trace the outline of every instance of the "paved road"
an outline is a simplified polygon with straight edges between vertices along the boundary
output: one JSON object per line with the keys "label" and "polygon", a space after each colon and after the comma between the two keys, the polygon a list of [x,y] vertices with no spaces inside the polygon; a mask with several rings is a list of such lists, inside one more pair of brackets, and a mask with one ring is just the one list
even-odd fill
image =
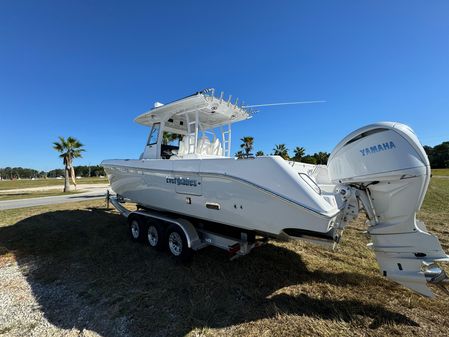
{"label": "paved road", "polygon": [[75,194],[33,198],[12,200],[0,201],[0,210],[14,209],[19,208],[39,206],[72,202],[77,202],[105,198],[106,191],[106,187],[96,187],[98,188],[93,188],[86,192]]}
{"label": "paved road", "polygon": [[[0,190],[0,194],[16,193],[21,192],[31,192],[48,191],[57,190],[62,191],[64,187],[63,185],[51,185],[49,186],[43,186],[33,187],[21,188],[4,190]],[[102,183],[100,184],[78,184],[76,189],[73,188],[75,187],[71,184],[72,191],[73,190],[79,190],[77,191],[89,190],[93,188],[98,188],[103,187],[101,188],[107,189],[110,185],[106,183]]]}

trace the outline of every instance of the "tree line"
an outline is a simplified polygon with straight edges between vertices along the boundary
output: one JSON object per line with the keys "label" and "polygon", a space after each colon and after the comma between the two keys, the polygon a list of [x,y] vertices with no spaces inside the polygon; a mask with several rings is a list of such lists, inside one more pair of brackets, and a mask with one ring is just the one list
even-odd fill
{"label": "tree line", "polygon": [[[305,148],[298,146],[293,149],[293,154],[291,154],[289,150],[285,144],[276,144],[273,151],[270,155],[277,155],[281,157],[286,160],[291,160],[305,163],[314,164],[319,164],[323,165],[327,164],[328,159],[330,154],[326,152],[319,152],[312,154],[306,154]],[[241,158],[246,158],[254,155],[252,153],[254,146],[254,137],[248,136],[244,136],[241,140],[240,150],[235,154],[236,157]],[[255,153],[255,156],[263,156],[266,154],[260,150]]]}
{"label": "tree line", "polygon": [[[313,164],[327,164],[328,159],[330,154],[326,152],[317,152],[313,154],[306,154],[304,148],[299,146],[294,147],[292,155],[285,144],[276,144],[271,155],[276,155],[280,156],[286,160],[290,160]],[[56,169],[46,172],[29,168],[17,167],[0,168],[0,179],[20,179],[43,178],[51,178],[62,177],[66,174],[64,169]],[[449,140],[433,147],[429,146],[424,146],[432,168],[449,168]],[[81,165],[73,167],[76,176],[85,177],[97,177],[106,175],[103,167],[98,165],[90,166]],[[254,147],[254,137],[246,136],[241,139],[240,151],[235,154],[236,157],[243,158],[253,156],[252,152]],[[255,154],[255,156],[265,156],[264,152],[259,150]]]}
{"label": "tree line", "polygon": [[[284,159],[313,164],[319,164],[326,165],[330,154],[331,153],[323,152],[319,152],[312,154],[305,154],[305,148],[298,146],[293,149],[293,154],[291,155],[285,144],[276,144],[271,155],[276,155],[280,156]],[[429,146],[424,146],[424,150],[425,150],[429,159],[431,167],[436,169],[439,168],[449,168],[449,140],[433,147]],[[254,137],[246,136],[241,139],[240,150],[234,155],[239,158],[245,158],[253,156],[252,152],[254,147]],[[257,151],[254,156],[263,156],[266,154],[262,151]]]}
{"label": "tree line", "polygon": [[[29,168],[17,167],[7,167],[3,168],[0,168],[0,179],[21,179],[44,178],[49,178],[64,177],[64,169],[54,169],[47,172],[45,171],[40,171],[33,169]],[[84,166],[74,166],[74,171],[76,176],[83,177],[94,177],[105,176],[105,172],[102,166],[96,165]]]}
{"label": "tree line", "polygon": [[447,142],[442,142],[442,143],[433,147],[429,146],[424,146],[424,150],[425,150],[429,159],[431,167],[434,168],[449,168],[449,141],[445,141]]}

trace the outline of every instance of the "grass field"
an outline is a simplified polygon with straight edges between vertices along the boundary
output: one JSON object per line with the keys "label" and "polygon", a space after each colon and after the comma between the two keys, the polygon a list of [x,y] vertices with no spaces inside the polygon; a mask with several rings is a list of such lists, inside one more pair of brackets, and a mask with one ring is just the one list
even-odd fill
{"label": "grass field", "polygon": [[433,169],[432,172],[433,175],[436,176],[449,176],[449,169]]}
{"label": "grass field", "polygon": [[[104,336],[328,336],[447,336],[449,329],[449,310],[448,297],[441,296],[434,300],[421,297],[385,279],[379,274],[374,255],[365,245],[369,242],[364,233],[365,227],[363,217],[348,227],[337,250],[333,251],[301,242],[272,242],[235,261],[229,261],[225,252],[212,248],[207,248],[197,253],[190,265],[179,265],[166,254],[157,252],[128,240],[125,220],[115,212],[105,210],[102,200],[0,212],[0,281],[3,272],[16,263],[32,294],[33,304],[25,306],[35,308],[32,314],[20,314],[10,310],[24,310],[26,293],[20,293],[17,300],[21,305],[12,306],[6,311],[12,315],[9,321],[0,319],[0,334],[12,336],[37,335],[41,336],[60,335],[97,334]],[[419,216],[433,233],[438,235],[445,250],[449,252],[449,179],[434,178],[431,183],[427,197]],[[22,288],[17,281],[11,281],[9,292],[19,292]],[[43,323],[32,317],[37,312],[41,312],[47,323]],[[437,289],[438,296],[444,294]]]}
{"label": "grass field", "polygon": [[[25,179],[21,180],[4,180],[0,181],[0,190],[17,189],[27,188],[32,187],[57,186],[58,185],[63,186],[65,180],[61,179],[40,179],[36,180]],[[76,180],[77,184],[89,184],[104,183],[108,183],[107,178],[100,178],[92,177],[90,178],[84,178]]]}

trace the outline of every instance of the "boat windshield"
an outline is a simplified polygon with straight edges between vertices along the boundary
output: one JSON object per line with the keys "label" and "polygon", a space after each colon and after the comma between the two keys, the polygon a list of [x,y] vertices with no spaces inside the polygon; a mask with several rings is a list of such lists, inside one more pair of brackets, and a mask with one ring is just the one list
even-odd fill
{"label": "boat windshield", "polygon": [[148,139],[148,144],[146,145],[152,145],[156,144],[158,140],[160,127],[160,123],[155,123],[154,125],[153,123],[152,129],[150,133],[150,135]]}

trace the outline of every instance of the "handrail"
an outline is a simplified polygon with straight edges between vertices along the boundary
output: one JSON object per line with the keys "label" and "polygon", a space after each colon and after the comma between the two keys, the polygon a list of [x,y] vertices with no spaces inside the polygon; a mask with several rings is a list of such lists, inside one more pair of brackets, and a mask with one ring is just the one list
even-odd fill
{"label": "handrail", "polygon": [[[321,188],[319,186],[310,176],[305,173],[298,173],[301,178],[317,193],[320,195],[322,194]],[[306,180],[303,176],[307,177],[307,179]],[[309,181],[312,182],[312,184],[311,183],[310,185]],[[312,185],[313,184],[315,186],[312,186]]]}

